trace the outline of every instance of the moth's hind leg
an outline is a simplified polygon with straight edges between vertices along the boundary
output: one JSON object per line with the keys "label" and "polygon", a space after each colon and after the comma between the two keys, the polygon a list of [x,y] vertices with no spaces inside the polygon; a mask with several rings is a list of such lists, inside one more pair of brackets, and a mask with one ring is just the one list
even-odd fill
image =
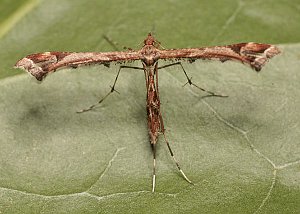
{"label": "moth's hind leg", "polygon": [[166,142],[167,146],[171,156],[177,167],[180,172],[186,181],[190,183],[190,184],[194,184],[191,181],[185,174],[181,168],[178,161],[176,159],[169,143],[166,138],[165,133],[164,125],[161,113],[159,114],[160,118],[161,132],[163,134],[165,142]]}
{"label": "moth's hind leg", "polygon": [[153,166],[152,181],[152,192],[156,191],[155,190],[156,178],[156,146],[155,144],[151,144],[153,156]]}

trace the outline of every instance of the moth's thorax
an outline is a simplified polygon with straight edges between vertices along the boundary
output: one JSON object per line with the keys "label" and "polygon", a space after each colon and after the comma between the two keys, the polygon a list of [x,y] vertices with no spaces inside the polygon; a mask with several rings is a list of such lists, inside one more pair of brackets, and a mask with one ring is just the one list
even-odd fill
{"label": "moth's thorax", "polygon": [[141,53],[142,57],[142,61],[148,66],[154,65],[155,63],[159,58],[159,50],[155,47],[152,45],[145,45],[142,49],[140,53]]}

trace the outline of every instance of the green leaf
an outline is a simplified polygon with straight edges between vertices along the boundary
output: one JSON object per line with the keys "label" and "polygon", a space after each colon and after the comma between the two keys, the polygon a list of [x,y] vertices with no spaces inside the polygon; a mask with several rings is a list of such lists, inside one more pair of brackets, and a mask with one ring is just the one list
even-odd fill
{"label": "green leaf", "polygon": [[[298,213],[300,209],[300,174],[299,95],[300,89],[299,78],[299,16],[296,4],[291,1],[246,1],[183,1],[177,2],[145,1],[55,1],[41,1],[18,22],[9,22],[16,12],[8,12],[6,20],[0,22],[10,26],[0,40],[0,92],[0,213]],[[97,66],[63,70],[49,76],[42,84],[38,84],[28,75],[11,68],[16,61],[27,54],[52,50],[69,51],[107,51],[112,49],[101,36],[106,34],[123,45],[139,49],[139,44],[154,26],[157,39],[167,48],[192,47],[248,41],[279,43],[282,54],[273,58],[258,75],[245,65],[232,62],[220,63],[198,61],[192,64],[184,64],[185,69],[197,84],[209,90],[229,95],[229,98],[210,97],[193,87],[183,86],[186,80],[180,68],[172,67],[160,71],[160,92],[166,135],[183,170],[195,185],[188,184],[181,176],[171,158],[162,137],[158,143],[156,192],[151,194],[152,155],[148,137],[145,98],[146,91],[143,72],[128,69],[121,72],[116,89],[120,92],[112,95],[94,110],[79,115],[75,112],[96,102],[109,92],[119,66],[113,65],[109,68]],[[32,1],[18,5],[0,1],[0,5],[22,14],[22,7]]]}

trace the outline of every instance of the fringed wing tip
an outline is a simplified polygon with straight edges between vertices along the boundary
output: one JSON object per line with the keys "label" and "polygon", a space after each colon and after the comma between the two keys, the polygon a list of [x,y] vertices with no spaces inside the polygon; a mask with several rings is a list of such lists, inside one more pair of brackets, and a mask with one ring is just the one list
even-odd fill
{"label": "fringed wing tip", "polygon": [[45,71],[39,66],[30,59],[29,59],[25,57],[25,58],[20,59],[15,65],[14,68],[18,68],[22,69],[26,71],[36,78],[38,81],[42,81],[46,76],[48,73],[49,72]]}
{"label": "fringed wing tip", "polygon": [[268,61],[268,60],[277,55],[281,53],[281,52],[278,47],[277,47],[273,45],[260,44],[256,44],[252,43],[252,48],[255,47],[255,49],[251,50],[251,48],[247,50],[245,46],[244,54],[245,53],[249,56],[250,60],[250,64],[253,69],[258,72],[262,69],[262,68]]}

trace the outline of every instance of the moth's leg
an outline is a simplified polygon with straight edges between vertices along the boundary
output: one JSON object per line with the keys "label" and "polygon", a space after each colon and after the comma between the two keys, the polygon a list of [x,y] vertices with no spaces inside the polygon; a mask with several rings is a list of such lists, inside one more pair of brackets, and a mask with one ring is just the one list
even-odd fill
{"label": "moth's leg", "polygon": [[153,172],[152,176],[153,174],[152,181],[152,192],[156,191],[155,190],[156,178],[156,144],[153,144],[152,142],[151,146],[153,155]]}
{"label": "moth's leg", "polygon": [[182,86],[185,86],[187,84],[192,85],[201,90],[211,95],[211,96],[224,97],[229,97],[226,95],[218,94],[205,89],[197,85],[192,82],[192,78],[188,76],[187,72],[185,71],[184,67],[183,67],[181,62],[175,62],[177,63],[173,63],[161,66],[162,67],[158,67],[158,69],[160,69],[172,66],[179,65],[182,69],[187,79],[187,83],[186,83]]}
{"label": "moth's leg", "polygon": [[121,69],[126,68],[136,69],[140,70],[144,70],[143,68],[131,66],[120,66],[116,77],[114,83],[112,87],[111,85],[111,90],[101,99],[96,103],[92,105],[87,108],[77,111],[77,113],[81,113],[92,110],[95,107],[99,104],[103,102],[107,97],[115,91],[118,93],[115,89],[115,88]]}
{"label": "moth's leg", "polygon": [[178,161],[176,159],[169,143],[166,138],[165,133],[164,125],[161,113],[159,115],[160,118],[161,132],[163,134],[165,142],[166,142],[167,146],[171,156],[177,167],[180,172],[186,181],[190,183],[190,184],[194,184],[191,181],[185,174],[181,168]]}

